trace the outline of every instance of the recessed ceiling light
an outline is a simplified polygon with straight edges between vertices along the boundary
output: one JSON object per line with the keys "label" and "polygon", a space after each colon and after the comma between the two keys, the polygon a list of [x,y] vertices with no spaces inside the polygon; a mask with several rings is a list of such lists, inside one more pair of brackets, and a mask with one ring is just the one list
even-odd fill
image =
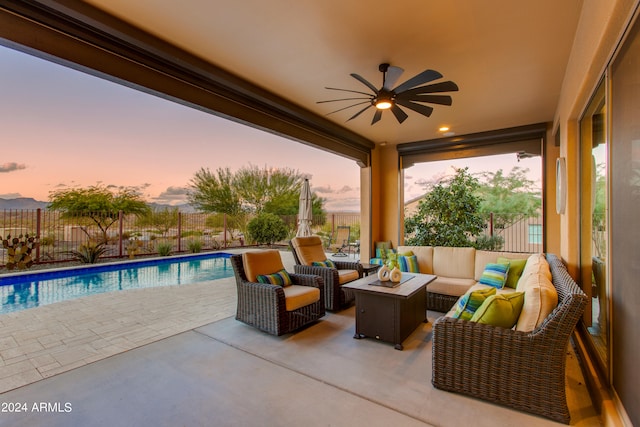
{"label": "recessed ceiling light", "polygon": [[450,130],[451,129],[447,126],[441,126],[439,129],[440,132],[446,132]]}

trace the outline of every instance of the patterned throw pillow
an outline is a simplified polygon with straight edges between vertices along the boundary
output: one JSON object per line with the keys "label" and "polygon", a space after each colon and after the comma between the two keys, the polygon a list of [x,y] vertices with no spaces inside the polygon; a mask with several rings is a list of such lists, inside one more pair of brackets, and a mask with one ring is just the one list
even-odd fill
{"label": "patterned throw pillow", "polygon": [[292,285],[292,280],[290,276],[287,271],[283,269],[275,273],[266,275],[257,275],[257,279],[258,283],[278,285],[285,287],[291,285]]}
{"label": "patterned throw pillow", "polygon": [[325,267],[333,268],[337,268],[336,267],[335,263],[331,260],[329,259],[324,260],[326,261],[315,261],[311,264],[314,266]]}
{"label": "patterned throw pillow", "polygon": [[408,256],[398,256],[398,262],[400,270],[403,272],[419,273],[418,263],[417,260],[417,256],[413,255]]}
{"label": "patterned throw pillow", "polygon": [[489,296],[496,294],[496,289],[494,287],[473,291],[466,294],[459,299],[454,312],[451,317],[466,320],[470,320],[476,311]]}
{"label": "patterned throw pillow", "polygon": [[495,263],[487,263],[481,277],[480,278],[479,283],[491,286],[501,290],[504,286],[508,275],[509,264]]}

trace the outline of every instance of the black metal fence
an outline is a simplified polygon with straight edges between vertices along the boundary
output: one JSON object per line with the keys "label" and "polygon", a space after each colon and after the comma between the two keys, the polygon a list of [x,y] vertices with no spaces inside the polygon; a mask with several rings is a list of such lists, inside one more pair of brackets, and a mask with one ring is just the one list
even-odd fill
{"label": "black metal fence", "polygon": [[[13,237],[27,234],[39,236],[40,242],[33,257],[36,263],[64,262],[75,259],[73,252],[90,242],[104,242],[105,252],[101,257],[110,258],[131,258],[142,255],[195,252],[223,249],[248,245],[245,236],[246,225],[252,217],[240,220],[221,214],[170,212],[151,220],[120,213],[116,215],[97,214],[89,216],[70,217],[59,212],[42,209],[32,210],[0,210],[0,236],[5,239],[9,234]],[[541,252],[543,240],[542,218],[518,214],[496,214],[488,214],[483,238],[492,242],[494,250],[517,252]],[[314,218],[312,228],[313,233],[321,236],[328,248],[339,226],[350,226],[350,242],[357,242],[360,238],[360,213],[328,213]],[[295,235],[297,227],[297,215],[281,216],[289,231],[285,240],[278,243],[284,245]],[[0,247],[0,268],[7,263],[7,250]]]}
{"label": "black metal fence", "polygon": [[[173,212],[169,211],[149,219],[119,213],[115,215],[100,213],[75,217],[44,209],[31,210],[0,210],[0,235],[4,240],[8,235],[15,237],[26,234],[39,236],[39,243],[33,256],[35,263],[63,262],[75,259],[73,252],[90,242],[103,243],[105,248],[104,258],[131,258],[142,255],[195,252],[244,246],[248,244],[245,237],[246,224],[250,221],[251,216],[239,219],[220,214]],[[359,240],[360,214],[342,213],[329,213],[313,218],[313,232],[323,237],[328,245],[337,225],[349,225],[351,229],[351,240]],[[297,231],[297,215],[281,217],[289,229],[287,238],[279,244],[285,245]],[[7,263],[7,250],[0,247],[0,268]]]}

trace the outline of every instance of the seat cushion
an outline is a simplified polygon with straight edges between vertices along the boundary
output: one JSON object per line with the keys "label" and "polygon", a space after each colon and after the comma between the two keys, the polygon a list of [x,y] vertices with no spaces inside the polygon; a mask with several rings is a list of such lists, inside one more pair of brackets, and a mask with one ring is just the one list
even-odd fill
{"label": "seat cushion", "polygon": [[297,254],[301,264],[311,266],[315,262],[324,262],[327,258],[327,256],[322,245],[322,241],[319,236],[310,236],[306,237],[296,237],[291,240],[292,245]]}
{"label": "seat cushion", "polygon": [[464,247],[434,247],[433,252],[433,274],[438,276],[454,278],[462,278],[474,280],[475,266],[475,249]]}
{"label": "seat cushion", "polygon": [[317,302],[320,298],[320,289],[308,286],[291,285],[284,288],[286,311],[292,311]]}
{"label": "seat cushion", "polygon": [[283,270],[284,268],[280,254],[277,250],[264,250],[262,251],[249,251],[242,254],[243,266],[248,281],[253,282],[257,282],[257,275],[269,275]]}
{"label": "seat cushion", "polygon": [[467,279],[444,277],[438,277],[428,285],[427,292],[457,297],[464,295],[476,282],[472,279]]}
{"label": "seat cushion", "polygon": [[345,270],[338,270],[339,283],[340,285],[359,279],[359,274],[357,270],[343,269]]}

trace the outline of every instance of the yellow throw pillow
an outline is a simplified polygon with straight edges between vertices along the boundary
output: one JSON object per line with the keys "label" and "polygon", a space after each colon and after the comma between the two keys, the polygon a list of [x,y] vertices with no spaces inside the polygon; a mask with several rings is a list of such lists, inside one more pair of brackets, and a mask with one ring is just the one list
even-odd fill
{"label": "yellow throw pillow", "polygon": [[476,311],[470,321],[497,326],[510,329],[515,325],[520,315],[524,302],[524,292],[514,292],[503,294],[497,294],[489,296]]}

